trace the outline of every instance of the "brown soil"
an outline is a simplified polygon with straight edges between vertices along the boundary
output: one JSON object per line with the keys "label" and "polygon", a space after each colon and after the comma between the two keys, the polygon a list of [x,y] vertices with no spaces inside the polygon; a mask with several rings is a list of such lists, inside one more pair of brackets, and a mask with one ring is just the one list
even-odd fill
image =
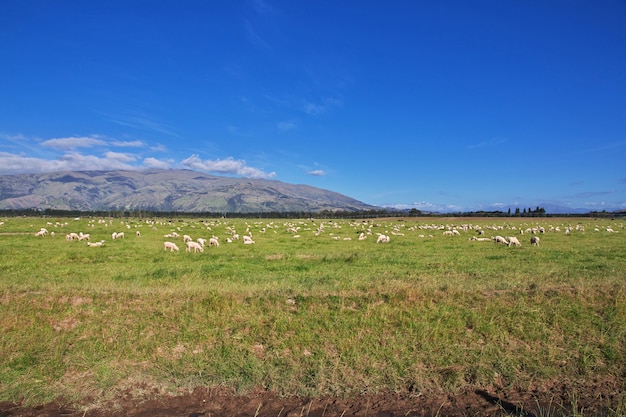
{"label": "brown soil", "polygon": [[235,396],[219,390],[197,389],[191,394],[139,401],[125,395],[109,405],[93,409],[86,407],[75,407],[59,402],[29,408],[10,403],[0,403],[0,417],[179,417],[223,417],[263,416],[270,417],[338,417],[361,416],[383,417],[400,416],[448,416],[452,417],[481,416],[518,416],[523,417],[548,416],[552,417],[573,415],[579,409],[585,417],[616,415],[615,410],[624,411],[624,381],[611,380],[588,381],[583,383],[552,383],[530,388],[526,391],[512,390],[506,392],[502,390],[469,390],[453,394],[426,395],[406,393],[402,394],[392,393],[362,396],[354,398],[319,398],[279,397],[267,392],[253,394],[246,396]]}

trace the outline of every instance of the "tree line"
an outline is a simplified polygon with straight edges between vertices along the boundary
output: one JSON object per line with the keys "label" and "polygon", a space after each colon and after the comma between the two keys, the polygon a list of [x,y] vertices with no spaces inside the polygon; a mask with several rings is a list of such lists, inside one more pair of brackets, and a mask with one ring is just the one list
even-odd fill
{"label": "tree line", "polygon": [[195,212],[159,211],[135,209],[131,210],[105,210],[93,211],[46,209],[31,208],[27,209],[0,209],[0,216],[9,217],[68,217],[72,218],[81,217],[132,218],[138,219],[147,218],[209,218],[292,219],[312,218],[333,219],[356,219],[396,217],[568,217],[621,217],[626,215],[626,211],[615,212],[595,211],[584,214],[547,214],[544,208],[537,207],[534,209],[528,208],[503,211],[470,211],[447,213],[441,213],[425,212],[414,208],[409,210],[399,210],[379,209],[355,211],[351,210],[323,210],[318,212],[304,211],[296,211],[284,212],[280,211],[258,212]]}

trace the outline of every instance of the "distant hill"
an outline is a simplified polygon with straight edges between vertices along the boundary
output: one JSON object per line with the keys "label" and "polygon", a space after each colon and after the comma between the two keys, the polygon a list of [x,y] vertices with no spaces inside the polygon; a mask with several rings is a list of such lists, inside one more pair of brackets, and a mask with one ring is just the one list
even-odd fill
{"label": "distant hill", "polygon": [[221,177],[188,170],[152,170],[138,171],[69,171],[52,173],[7,175],[0,176],[0,209],[45,209],[95,211],[120,210],[145,210],[163,212],[222,212],[227,213],[282,212],[355,211],[379,209],[338,193],[306,185],[295,185],[273,180]]}

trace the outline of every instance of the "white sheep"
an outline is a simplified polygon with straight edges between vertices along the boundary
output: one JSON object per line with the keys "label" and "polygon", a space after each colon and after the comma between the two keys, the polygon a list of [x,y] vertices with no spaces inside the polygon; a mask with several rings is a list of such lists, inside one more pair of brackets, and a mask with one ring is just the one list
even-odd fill
{"label": "white sheep", "polygon": [[536,236],[532,236],[530,239],[530,241],[531,245],[535,246],[539,246],[540,238]]}
{"label": "white sheep", "polygon": [[183,241],[186,243],[187,242],[193,241],[193,240],[190,236],[185,234],[183,237]]}
{"label": "white sheep", "polygon": [[99,247],[103,246],[105,241],[103,239],[102,241],[96,242],[87,242],[87,246],[94,247]]}
{"label": "white sheep", "polygon": [[123,238],[125,237],[124,232],[120,232],[116,234],[118,235],[117,236],[116,238],[118,239]]}
{"label": "white sheep", "polygon": [[203,238],[199,238],[196,240],[198,244],[200,244],[203,248],[206,244],[206,239]]}
{"label": "white sheep", "polygon": [[495,244],[500,244],[508,245],[510,243],[503,237],[498,235],[493,238]]}
{"label": "white sheep", "polygon": [[118,232],[113,232],[111,236],[112,238],[112,240],[115,240],[116,239],[118,234],[116,233]]}
{"label": "white sheep", "polygon": [[243,238],[243,243],[246,244],[253,244],[255,243],[250,236],[244,235]]}
{"label": "white sheep", "polygon": [[178,246],[175,243],[167,241],[165,242],[164,243],[164,249],[166,252],[169,248],[170,252],[176,251],[180,251],[179,250]]}
{"label": "white sheep", "polygon": [[194,241],[187,241],[186,244],[186,251],[189,252],[193,249],[194,253],[197,253],[199,250],[201,253],[205,251],[204,250],[202,246],[196,242]]}
{"label": "white sheep", "polygon": [[219,242],[217,237],[213,237],[209,239],[209,246],[212,246],[219,247]]}
{"label": "white sheep", "polygon": [[519,240],[515,237],[509,237],[508,239],[509,241],[508,246],[516,246],[520,247],[522,246]]}
{"label": "white sheep", "polygon": [[141,234],[139,230],[136,231],[136,236],[139,237],[141,236]]}
{"label": "white sheep", "polygon": [[388,235],[380,234],[377,239],[377,243],[388,243],[390,242],[390,238]]}
{"label": "white sheep", "polygon": [[359,236],[358,240],[362,241],[367,239],[367,237],[364,232],[361,232]]}

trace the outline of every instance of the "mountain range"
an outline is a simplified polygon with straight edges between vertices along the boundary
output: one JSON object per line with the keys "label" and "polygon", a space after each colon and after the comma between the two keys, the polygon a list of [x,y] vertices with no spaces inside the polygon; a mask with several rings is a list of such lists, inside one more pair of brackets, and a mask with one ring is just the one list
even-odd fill
{"label": "mountain range", "polygon": [[353,211],[374,210],[379,208],[335,192],[306,185],[294,185],[274,180],[222,177],[189,170],[163,170],[153,169],[140,171],[69,171],[50,173],[6,175],[0,176],[0,209],[47,209],[84,211],[143,210],[162,212],[213,212],[222,213],[287,212]]}

